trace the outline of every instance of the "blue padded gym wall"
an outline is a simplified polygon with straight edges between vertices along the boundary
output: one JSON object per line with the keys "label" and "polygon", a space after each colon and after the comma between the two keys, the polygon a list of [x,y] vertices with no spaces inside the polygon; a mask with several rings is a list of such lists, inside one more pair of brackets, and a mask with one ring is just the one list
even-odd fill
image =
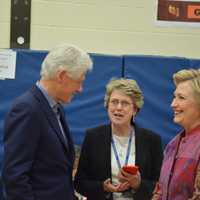
{"label": "blue padded gym wall", "polygon": [[124,76],[128,78],[132,78],[136,80],[141,88],[143,92],[144,96],[144,106],[141,110],[136,117],[136,122],[143,127],[148,128],[153,130],[162,136],[162,141],[165,146],[173,136],[174,137],[180,131],[180,127],[173,123],[173,113],[170,105],[172,101],[173,97],[173,93],[175,88],[173,82],[172,75],[176,72],[182,69],[197,68],[200,66],[200,60],[192,60],[184,58],[172,57],[150,56],[124,56]]}
{"label": "blue padded gym wall", "polygon": [[[173,123],[173,113],[170,106],[173,96],[173,92],[175,88],[172,79],[172,74],[181,69],[196,68],[200,68],[200,60],[174,57],[148,56],[126,55],[128,56],[117,56],[97,54],[90,54],[94,63],[93,70],[89,72],[83,85],[83,92],[74,96],[71,103],[65,106],[66,117],[75,143],[79,145],[82,143],[86,129],[108,122],[108,118],[106,110],[104,107],[104,101],[105,87],[109,80],[114,77],[117,78],[123,77],[135,79],[138,83],[142,90],[144,95],[144,106],[136,117],[136,123],[143,127],[151,129],[161,135],[164,145],[168,143],[170,139],[176,135],[180,129],[180,127]],[[0,168],[2,163],[3,149],[3,129],[4,119],[14,99],[28,89],[40,78],[39,74],[42,61],[46,55],[48,51],[41,51],[17,50],[16,77],[14,80],[0,80],[0,92],[1,96],[0,117]],[[2,199],[2,193],[0,192],[0,199]],[[0,190],[2,189],[0,181]]]}

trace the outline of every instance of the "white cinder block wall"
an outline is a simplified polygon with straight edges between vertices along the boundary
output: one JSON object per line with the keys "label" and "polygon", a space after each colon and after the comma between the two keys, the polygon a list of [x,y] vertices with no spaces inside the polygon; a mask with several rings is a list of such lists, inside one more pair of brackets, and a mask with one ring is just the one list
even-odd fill
{"label": "white cinder block wall", "polygon": [[[92,53],[115,54],[159,55],[168,56],[176,56],[192,58],[200,58],[200,28],[182,27],[159,27],[155,25],[156,8],[157,0],[32,0],[31,23],[31,49],[40,50],[48,50],[54,46],[61,43],[71,43],[79,46]],[[0,48],[9,48],[10,16],[10,0],[0,0]]]}

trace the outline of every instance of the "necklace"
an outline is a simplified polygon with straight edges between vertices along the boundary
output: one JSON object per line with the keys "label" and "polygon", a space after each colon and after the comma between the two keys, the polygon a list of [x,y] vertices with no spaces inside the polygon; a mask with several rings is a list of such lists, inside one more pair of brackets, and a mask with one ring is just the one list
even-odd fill
{"label": "necklace", "polygon": [[[121,165],[119,157],[123,157],[123,155],[122,151],[117,150],[115,142],[113,137],[112,135],[111,142],[111,143],[114,153],[117,163],[119,169],[121,169],[122,165]],[[127,148],[126,153],[124,164],[125,165],[129,164],[128,163],[128,161],[130,153],[131,148],[132,136],[133,135],[132,130],[130,136],[129,134],[128,144]]]}

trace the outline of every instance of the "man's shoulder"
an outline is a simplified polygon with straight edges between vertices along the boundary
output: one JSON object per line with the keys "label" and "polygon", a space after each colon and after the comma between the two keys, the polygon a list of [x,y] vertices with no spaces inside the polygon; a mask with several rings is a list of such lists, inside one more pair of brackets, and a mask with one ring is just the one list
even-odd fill
{"label": "man's shoulder", "polygon": [[23,107],[23,105],[25,109],[25,106],[29,107],[33,107],[37,105],[37,101],[32,90],[33,88],[33,87],[29,89],[23,93],[19,96],[15,98],[11,105],[11,109],[17,107]]}

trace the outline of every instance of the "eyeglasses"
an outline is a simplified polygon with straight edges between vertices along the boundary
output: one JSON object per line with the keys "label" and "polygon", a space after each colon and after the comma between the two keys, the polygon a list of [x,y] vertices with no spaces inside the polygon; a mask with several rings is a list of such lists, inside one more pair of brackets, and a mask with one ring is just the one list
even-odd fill
{"label": "eyeglasses", "polygon": [[113,99],[112,101],[111,99],[109,103],[112,105],[110,106],[116,107],[120,104],[122,108],[126,108],[130,106],[132,104],[134,104],[127,101],[123,101],[125,100],[121,101],[117,99]]}

